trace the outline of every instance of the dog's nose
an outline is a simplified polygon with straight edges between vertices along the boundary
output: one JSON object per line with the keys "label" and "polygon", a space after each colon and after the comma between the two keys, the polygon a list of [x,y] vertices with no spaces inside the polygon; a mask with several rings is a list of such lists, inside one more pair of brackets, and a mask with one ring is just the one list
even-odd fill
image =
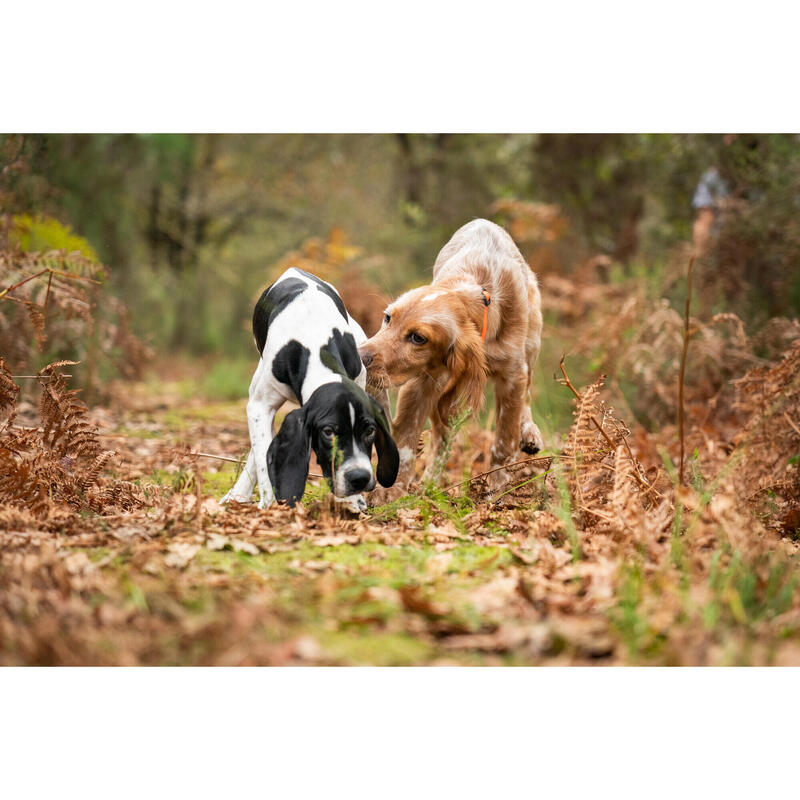
{"label": "dog's nose", "polygon": [[346,477],[347,483],[351,490],[351,493],[355,493],[364,490],[369,484],[372,478],[372,472],[366,469],[360,468],[348,472]]}
{"label": "dog's nose", "polygon": [[360,354],[363,365],[368,368],[371,364],[373,360],[374,356],[368,352],[361,352]]}

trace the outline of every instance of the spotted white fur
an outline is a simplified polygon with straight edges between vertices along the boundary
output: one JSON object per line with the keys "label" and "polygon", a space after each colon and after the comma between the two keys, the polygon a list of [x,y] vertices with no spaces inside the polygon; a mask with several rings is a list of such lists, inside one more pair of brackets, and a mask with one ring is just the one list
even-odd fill
{"label": "spotted white fur", "polygon": [[[301,271],[290,267],[274,284],[290,278],[301,279],[310,289],[297,295],[271,323],[263,351],[250,385],[247,407],[247,415],[251,446],[244,468],[232,489],[222,499],[222,504],[230,501],[249,502],[256,483],[259,490],[259,508],[267,508],[275,499],[267,468],[267,452],[274,436],[274,416],[285,402],[303,403],[322,385],[343,380],[319,360],[320,348],[327,343],[334,328],[351,333],[357,346],[368,339],[359,324],[349,316],[346,322],[336,307],[326,295],[316,290],[318,285]],[[290,387],[274,378],[272,364],[281,348],[292,339],[297,340],[310,351],[311,356],[301,390],[301,397],[296,397]],[[363,511],[367,503],[361,495],[344,496],[344,486],[335,482],[334,493],[340,501],[352,508]],[[354,382],[363,390],[366,385],[366,370],[363,366]],[[345,472],[343,464],[336,476]],[[351,405],[351,417],[355,416]],[[365,457],[370,469],[369,459]]]}
{"label": "spotted white fur", "polygon": [[433,300],[446,294],[446,291],[435,291],[425,296],[421,301],[423,303],[429,302]]}

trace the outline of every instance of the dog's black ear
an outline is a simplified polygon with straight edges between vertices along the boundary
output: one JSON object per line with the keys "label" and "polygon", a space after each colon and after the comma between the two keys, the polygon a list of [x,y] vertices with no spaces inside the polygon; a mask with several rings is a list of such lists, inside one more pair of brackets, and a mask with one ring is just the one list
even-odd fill
{"label": "dog's black ear", "polygon": [[269,446],[267,456],[268,473],[276,499],[280,502],[285,502],[292,507],[302,498],[305,488],[309,467],[311,448],[311,434],[306,428],[305,410],[301,408],[290,412],[286,417],[280,430]]}
{"label": "dog's black ear", "polygon": [[399,466],[399,455],[397,447],[392,437],[383,414],[379,413],[376,417],[378,424],[376,431],[375,445],[378,456],[378,464],[376,472],[376,477],[382,486],[389,487],[393,485],[397,477]]}

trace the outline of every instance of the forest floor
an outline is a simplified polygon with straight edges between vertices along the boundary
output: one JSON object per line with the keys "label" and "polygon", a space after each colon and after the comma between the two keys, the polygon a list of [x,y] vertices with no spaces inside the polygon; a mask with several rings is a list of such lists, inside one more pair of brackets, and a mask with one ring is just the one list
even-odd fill
{"label": "forest floor", "polygon": [[[356,517],[336,509],[320,480],[311,478],[303,503],[293,510],[277,506],[261,511],[254,505],[220,506],[218,501],[235,480],[237,464],[196,453],[242,458],[248,447],[244,400],[211,401],[196,394],[196,383],[161,379],[112,385],[108,404],[89,411],[104,448],[115,451],[108,468],[113,476],[136,484],[145,499],[141,507],[118,513],[54,513],[42,522],[21,511],[8,512],[0,529],[0,664],[312,665],[739,664],[800,663],[800,604],[797,591],[798,548],[795,537],[772,533],[769,526],[751,534],[761,543],[756,551],[736,539],[749,536],[731,510],[729,496],[683,492],[675,523],[650,525],[647,535],[631,536],[631,526],[576,526],[565,483],[552,480],[558,453],[516,466],[507,494],[490,504],[483,497],[479,474],[487,469],[491,435],[485,423],[469,422],[458,433],[438,486],[420,487],[415,494]],[[17,422],[34,421],[35,405],[22,399]],[[561,386],[567,408],[571,394]]]}

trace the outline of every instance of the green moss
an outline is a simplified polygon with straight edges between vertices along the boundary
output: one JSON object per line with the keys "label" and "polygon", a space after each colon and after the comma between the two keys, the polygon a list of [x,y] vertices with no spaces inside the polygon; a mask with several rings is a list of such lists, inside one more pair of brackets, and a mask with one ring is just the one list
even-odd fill
{"label": "green moss", "polygon": [[[428,580],[426,565],[429,559],[439,553],[427,545],[411,548],[368,543],[322,547],[304,541],[289,550],[273,553],[261,553],[255,555],[227,550],[213,551],[202,548],[195,557],[193,564],[199,569],[237,574],[249,571],[263,576],[284,577],[300,574],[299,566],[292,566],[295,561],[301,567],[306,562],[324,562],[346,573],[358,592],[366,586],[383,584],[395,587]],[[447,552],[452,557],[445,572],[465,578],[477,572],[484,576],[513,561],[508,549],[490,546],[464,545]]]}
{"label": "green moss", "polygon": [[203,492],[218,498],[222,497],[226,493],[231,489],[239,473],[237,465],[228,463],[225,463],[225,465],[217,471],[202,472],[203,486]]}
{"label": "green moss", "polygon": [[134,429],[121,426],[114,429],[114,433],[122,435],[128,438],[149,439],[159,439],[163,437],[163,433],[161,431],[157,431],[142,429]]}
{"label": "green moss", "polygon": [[333,632],[323,631],[317,637],[326,655],[338,662],[356,665],[390,666],[395,665],[408,665],[425,662],[432,656],[434,647],[426,641],[406,635],[390,633],[380,633],[360,634],[354,631],[337,631]]}

